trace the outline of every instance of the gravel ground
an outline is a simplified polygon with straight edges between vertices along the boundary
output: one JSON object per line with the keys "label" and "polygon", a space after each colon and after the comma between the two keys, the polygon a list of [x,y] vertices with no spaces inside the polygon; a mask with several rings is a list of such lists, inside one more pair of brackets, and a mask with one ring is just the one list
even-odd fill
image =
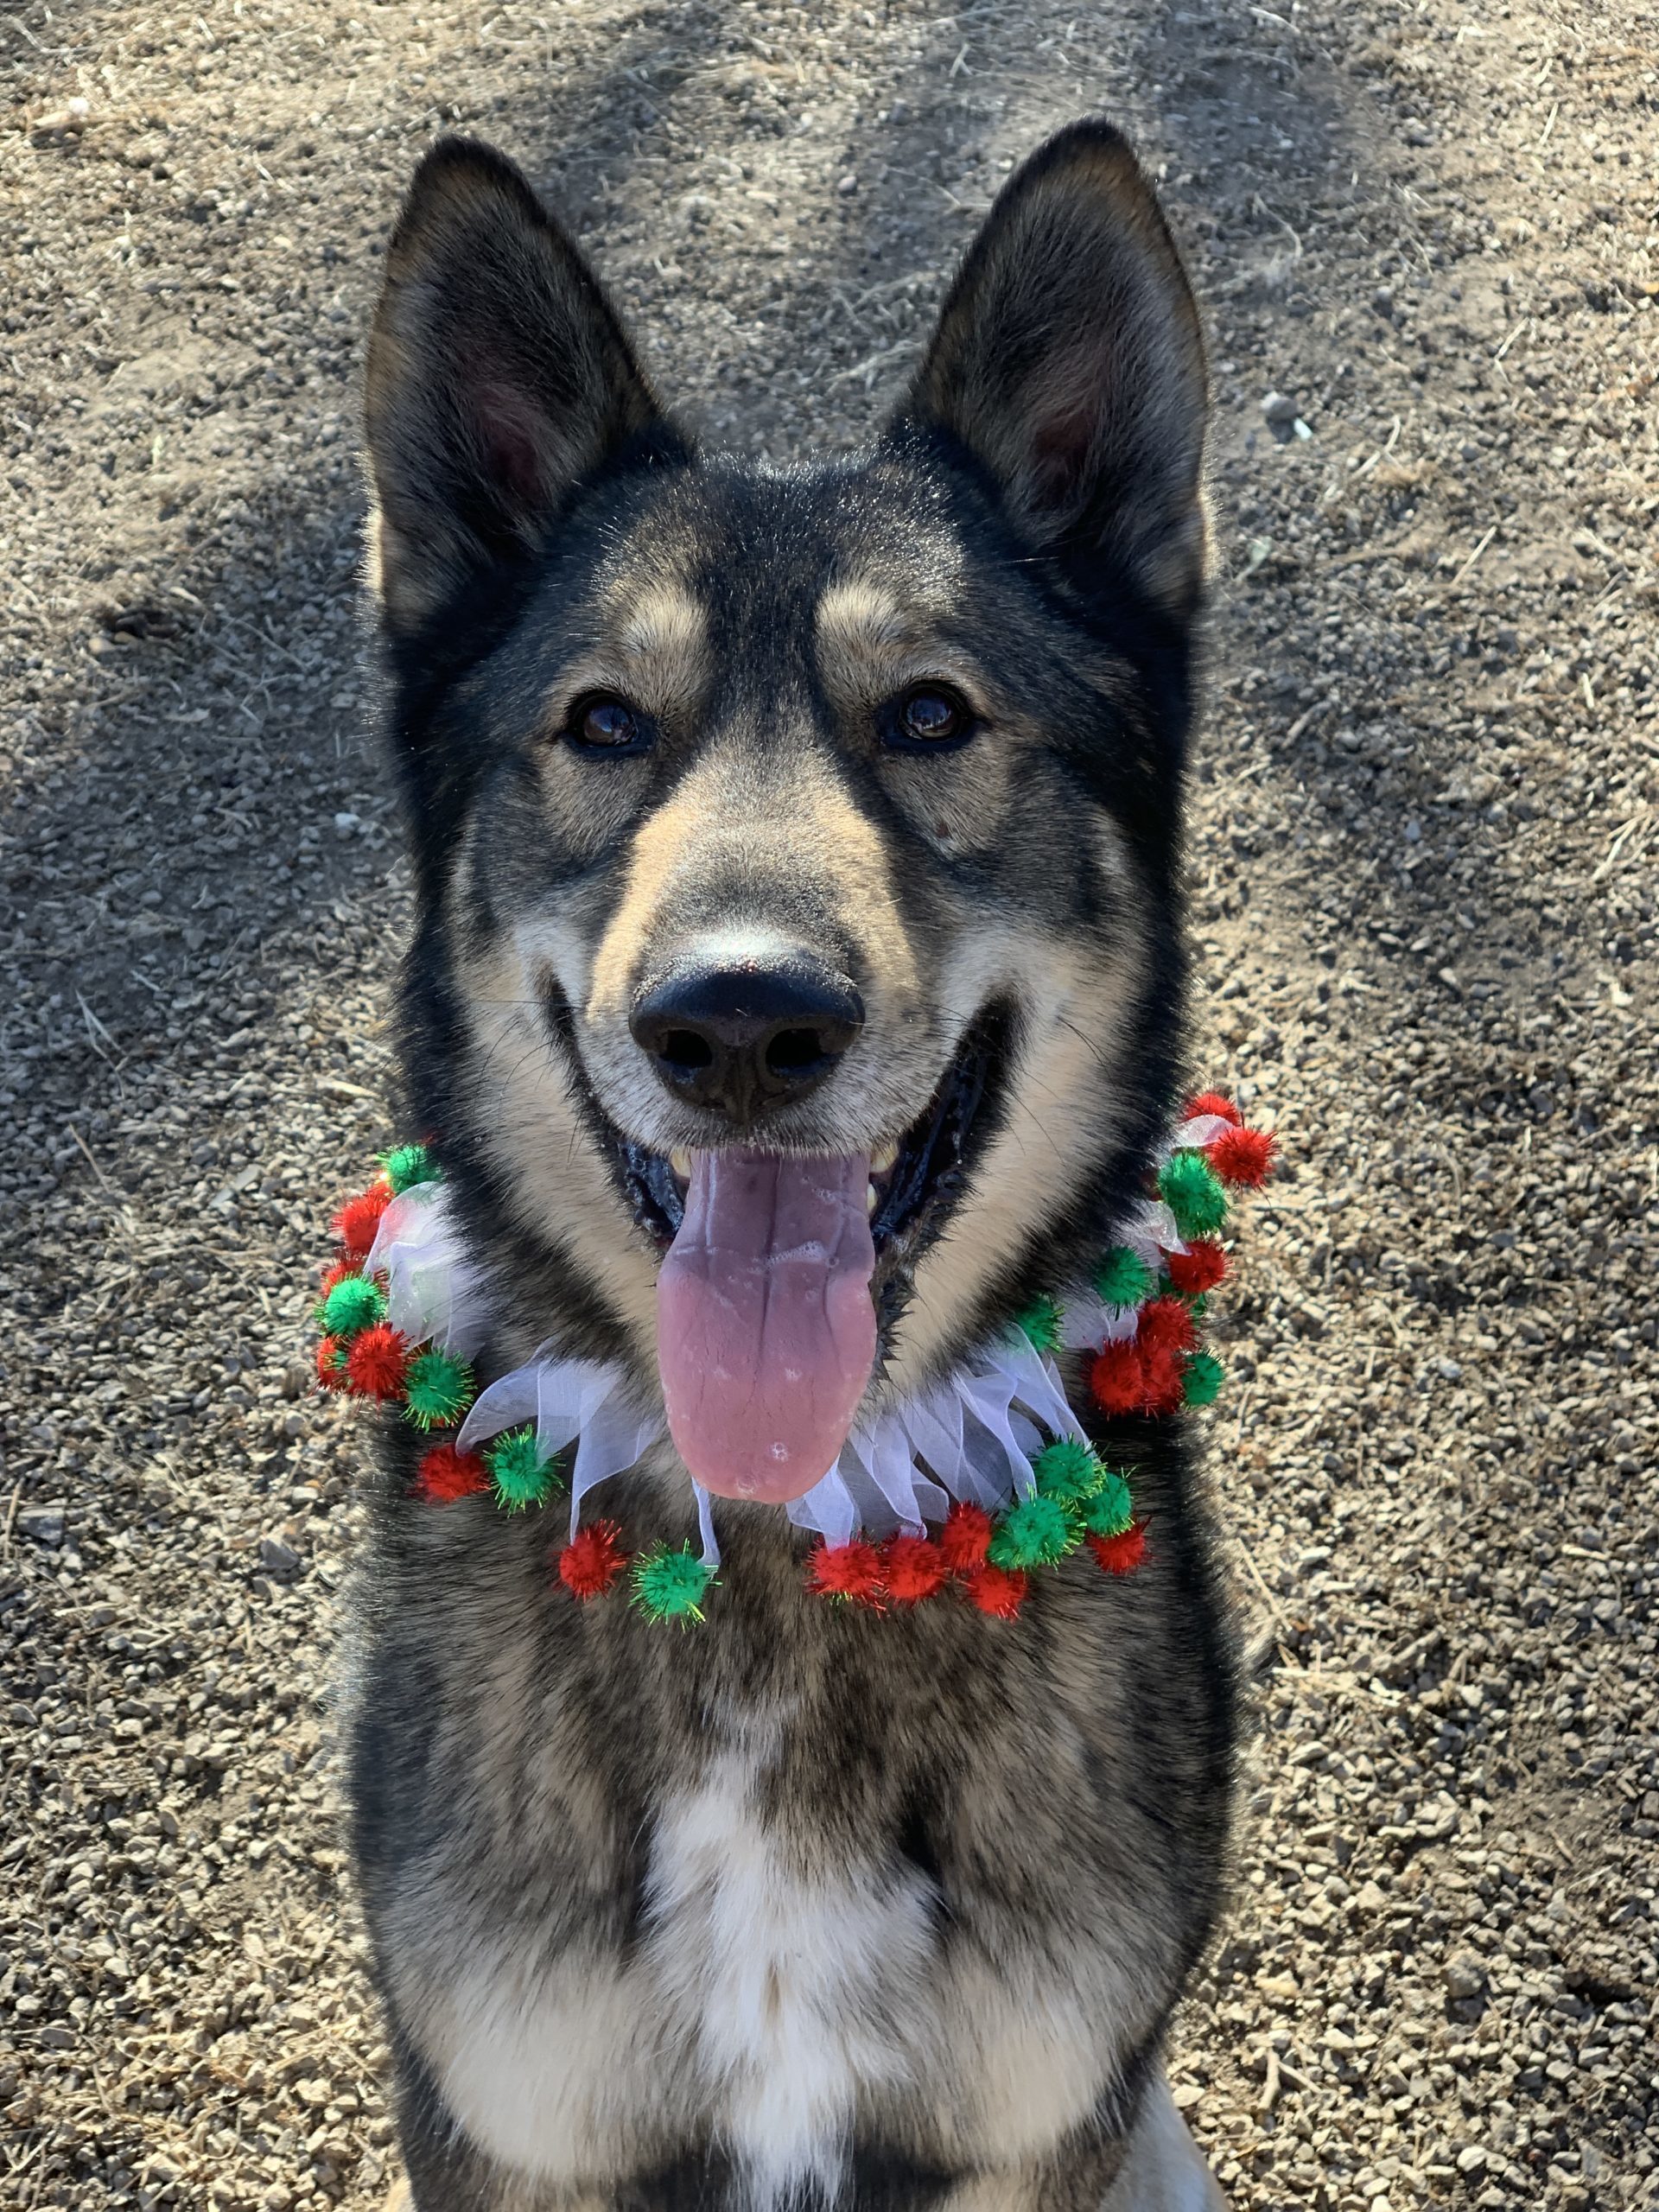
{"label": "gravel ground", "polygon": [[1638,5],[1217,3],[1190,15],[1128,0],[1107,19],[1052,7],[570,0],[442,10],[312,0],[28,3],[0,24],[13,101],[0,143],[6,622],[0,721],[10,797],[0,873],[0,1114],[3,1818],[0,1857],[0,2202],[22,2208],[377,2204],[394,2157],[330,1795],[330,1604],[352,1545],[350,1422],[309,1400],[296,1362],[326,1204],[388,1137],[384,1008],[405,908],[359,636],[354,377],[381,238],[417,151],[443,125],[474,127],[515,150],[582,227],[664,376],[711,435],[781,454],[855,440],[896,386],[955,255],[1010,161],[1064,117],[1096,106],[1127,122],[1164,181],[1213,324],[1220,588],[1192,866],[1206,1068],[1280,1123],[1297,1166],[1254,1217],[1213,1441],[1260,1684],[1234,1916],[1179,2027],[1176,2092],[1240,2208],[1656,2204],[1656,1397],[1651,1283],[1659,1147],[1654,1026],[1659,30]]}

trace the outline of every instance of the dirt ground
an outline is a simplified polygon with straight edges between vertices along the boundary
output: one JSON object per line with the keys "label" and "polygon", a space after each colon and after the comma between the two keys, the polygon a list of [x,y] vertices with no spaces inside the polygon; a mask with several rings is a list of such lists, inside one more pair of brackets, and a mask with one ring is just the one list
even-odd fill
{"label": "dirt ground", "polygon": [[458,124],[513,150],[582,229],[663,380],[711,436],[782,454],[855,441],[897,387],[954,258],[1010,162],[1061,119],[1097,107],[1128,126],[1165,185],[1214,334],[1218,587],[1192,861],[1204,1068],[1281,1126],[1294,1168],[1249,1223],[1212,1451],[1259,1686],[1234,1912],[1178,2029],[1176,2093],[1240,2208],[1659,2204],[1656,2066],[1655,1220],[1659,1192],[1653,883],[1658,772],[1659,27],[1638,5],[1309,4],[846,6],[838,0],[532,0],[424,10],[404,0],[31,0],[0,22],[11,106],[0,140],[5,834],[0,863],[0,2202],[7,2207],[376,2205],[394,2168],[377,2046],[332,1806],[330,1608],[353,1543],[351,1421],[311,1402],[296,1366],[327,1205],[390,1137],[383,1019],[405,906],[360,631],[354,380],[387,221],[421,146]]}

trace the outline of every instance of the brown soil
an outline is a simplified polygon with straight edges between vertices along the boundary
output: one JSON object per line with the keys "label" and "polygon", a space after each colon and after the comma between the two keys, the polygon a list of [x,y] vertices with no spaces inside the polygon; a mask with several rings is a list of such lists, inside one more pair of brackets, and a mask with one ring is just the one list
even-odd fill
{"label": "brown soil", "polygon": [[1128,124],[1166,184],[1214,330],[1220,582],[1192,861],[1207,1068],[1281,1123],[1295,1169],[1253,1217],[1213,1442],[1261,1681],[1235,1914],[1179,2027],[1176,2090],[1240,2207],[1611,2206],[1659,2202],[1651,2017],[1656,1942],[1654,1211],[1659,1191],[1655,1039],[1659,29],[1635,0],[1579,10],[1433,0],[1115,8],[587,0],[439,10],[313,0],[29,5],[0,25],[14,105],[1,142],[6,633],[0,1111],[5,1116],[0,1637],[7,1662],[0,1926],[0,2200],[22,2207],[371,2205],[393,2171],[376,2042],[330,1800],[329,1604],[352,1540],[350,1425],[312,1403],[296,1367],[327,1203],[387,1138],[383,1013],[404,907],[359,639],[354,378],[381,239],[416,155],[436,130],[461,124],[514,150],[586,232],[663,378],[711,434],[781,454],[843,444],[875,420],[998,177],[1054,123],[1095,106]]}

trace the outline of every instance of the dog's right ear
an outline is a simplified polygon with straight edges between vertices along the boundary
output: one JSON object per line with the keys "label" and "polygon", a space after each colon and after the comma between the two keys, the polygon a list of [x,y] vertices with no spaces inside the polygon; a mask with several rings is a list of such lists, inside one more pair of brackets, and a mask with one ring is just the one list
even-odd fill
{"label": "dog's right ear", "polygon": [[392,635],[408,634],[468,584],[534,550],[576,485],[663,420],[615,315],[582,257],[512,162],[478,142],[451,138],[435,146],[417,168],[391,240],[367,354],[365,425],[373,504],[372,557],[384,620]]}

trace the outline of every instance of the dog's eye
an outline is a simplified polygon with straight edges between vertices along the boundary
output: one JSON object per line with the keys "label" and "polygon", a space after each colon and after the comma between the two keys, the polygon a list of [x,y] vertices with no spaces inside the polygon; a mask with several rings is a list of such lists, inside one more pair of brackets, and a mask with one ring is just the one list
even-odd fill
{"label": "dog's eye", "polygon": [[608,695],[594,695],[577,702],[572,709],[564,734],[577,753],[613,758],[643,753],[652,744],[655,733],[650,719],[621,698]]}
{"label": "dog's eye", "polygon": [[918,751],[949,750],[965,742],[973,732],[973,717],[963,699],[945,687],[930,684],[917,687],[895,700],[884,717],[886,741],[899,749]]}

